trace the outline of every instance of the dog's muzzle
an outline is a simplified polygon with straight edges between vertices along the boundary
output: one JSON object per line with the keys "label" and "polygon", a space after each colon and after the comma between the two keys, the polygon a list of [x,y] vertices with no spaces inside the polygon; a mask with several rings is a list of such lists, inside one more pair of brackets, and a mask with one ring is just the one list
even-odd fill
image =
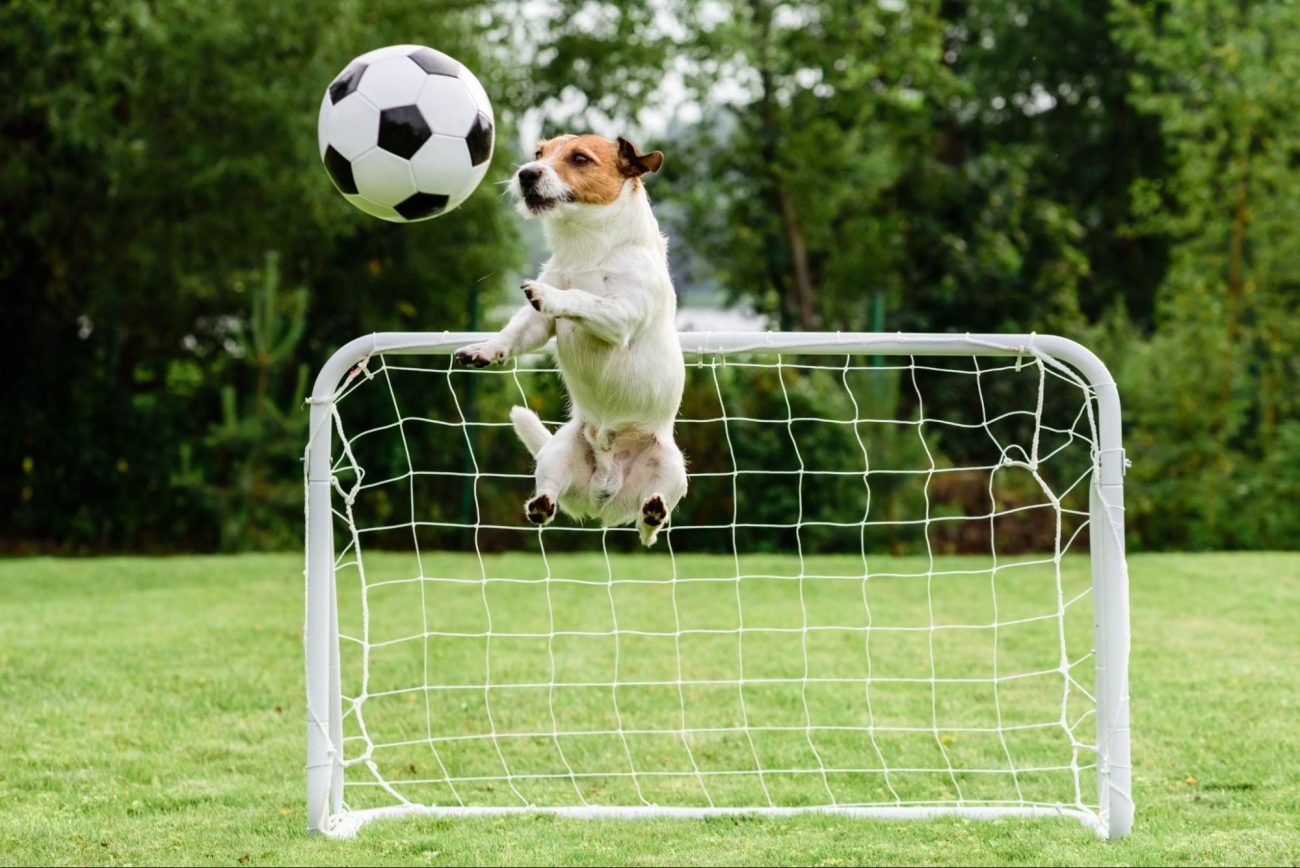
{"label": "dog's muzzle", "polygon": [[540,168],[529,166],[525,166],[518,171],[518,176],[521,189],[527,193],[536,189],[538,183],[542,176],[542,172]]}
{"label": "dog's muzzle", "polygon": [[549,210],[562,203],[572,201],[571,194],[560,193],[555,189],[556,185],[553,179],[547,179],[543,168],[533,165],[526,165],[518,170],[516,177],[518,191],[523,202],[530,213],[539,214]]}

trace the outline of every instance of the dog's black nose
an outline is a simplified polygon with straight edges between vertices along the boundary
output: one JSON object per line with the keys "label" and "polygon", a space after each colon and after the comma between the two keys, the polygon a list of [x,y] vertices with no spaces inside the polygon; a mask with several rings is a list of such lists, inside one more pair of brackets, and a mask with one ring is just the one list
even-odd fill
{"label": "dog's black nose", "polygon": [[521,185],[524,189],[530,189],[535,186],[542,173],[541,169],[532,166],[521,168],[518,173],[518,177]]}

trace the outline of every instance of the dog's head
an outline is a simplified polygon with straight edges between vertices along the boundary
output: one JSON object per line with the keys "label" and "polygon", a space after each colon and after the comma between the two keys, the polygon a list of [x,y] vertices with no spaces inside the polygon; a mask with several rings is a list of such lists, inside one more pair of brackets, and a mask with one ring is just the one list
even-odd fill
{"label": "dog's head", "polygon": [[642,174],[659,170],[664,157],[658,150],[644,155],[630,142],[622,138],[611,140],[597,135],[562,135],[539,143],[533,160],[520,166],[513,179],[512,188],[521,212],[528,217],[561,212],[571,206],[591,206],[608,205],[619,199],[626,185],[637,185]]}

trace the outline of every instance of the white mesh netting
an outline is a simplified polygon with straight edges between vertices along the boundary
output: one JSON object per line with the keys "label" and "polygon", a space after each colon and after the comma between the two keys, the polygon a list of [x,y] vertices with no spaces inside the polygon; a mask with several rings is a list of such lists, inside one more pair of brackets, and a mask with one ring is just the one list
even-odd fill
{"label": "white mesh netting", "polygon": [[1098,455],[1093,392],[1072,370],[1043,358],[747,354],[691,357],[677,438],[690,462],[691,488],[654,550],[640,550],[634,529],[582,526],[563,516],[543,531],[526,523],[521,506],[531,493],[531,461],[508,424],[509,405],[524,402],[555,425],[563,418],[563,391],[548,356],[535,356],[482,372],[456,368],[447,355],[373,354],[348,374],[330,405],[346,810],[398,805],[459,807],[804,808],[988,806],[1096,812],[1096,738],[1088,490]]}

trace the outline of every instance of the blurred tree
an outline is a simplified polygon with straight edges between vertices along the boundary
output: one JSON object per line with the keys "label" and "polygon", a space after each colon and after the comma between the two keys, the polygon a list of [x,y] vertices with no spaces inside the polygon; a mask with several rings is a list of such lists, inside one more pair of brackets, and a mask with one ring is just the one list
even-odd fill
{"label": "blurred tree", "polygon": [[233,367],[246,369],[250,377],[221,387],[222,420],[212,425],[204,442],[212,455],[207,473],[195,467],[187,444],[182,444],[181,470],[174,478],[175,484],[196,486],[199,497],[212,504],[220,526],[219,545],[226,550],[292,548],[300,534],[298,511],[302,495],[301,480],[284,472],[300,453],[307,434],[304,414],[297,413],[297,405],[307,392],[308,364],[294,362],[306,325],[308,291],[301,287],[282,293],[278,252],[269,252],[260,275],[250,275],[259,285],[250,294],[248,314],[234,331]]}
{"label": "blurred tree", "polygon": [[1138,177],[1161,178],[1167,169],[1158,120],[1130,103],[1131,79],[1140,62],[1113,34],[1108,16],[1112,0],[1084,0],[1066,5],[1046,0],[987,2],[982,0],[945,0],[942,11],[947,23],[943,59],[970,89],[945,123],[944,151],[955,161],[1012,148],[1026,171],[1018,197],[1055,203],[1057,221],[1068,220],[1086,277],[1077,282],[1079,305],[1086,317],[1096,319],[1120,302],[1143,329],[1151,328],[1156,292],[1167,263],[1168,240],[1163,233],[1135,225],[1129,188]]}
{"label": "blurred tree", "polygon": [[671,195],[684,203],[690,254],[704,259],[723,284],[789,328],[860,328],[868,325],[873,292],[888,292],[896,305],[910,288],[905,239],[914,228],[905,213],[909,177],[934,169],[931,113],[960,86],[934,58],[942,30],[935,4],[857,4],[834,0],[790,6],[759,0],[738,0],[725,10],[693,6],[682,15],[693,35],[684,50],[694,64],[683,80],[703,115],[678,159],[670,161]]}
{"label": "blurred tree", "polygon": [[[1300,97],[1300,11],[1290,2],[1084,0],[1069,7],[1043,0],[718,1],[555,0],[527,7],[476,0],[309,4],[220,0],[213,4],[16,0],[0,7],[0,146],[0,287],[14,323],[9,343],[18,368],[5,390],[11,424],[0,429],[0,545],[67,549],[219,546],[221,518],[243,494],[222,505],[204,486],[173,485],[176,476],[217,481],[231,459],[222,440],[224,393],[243,419],[258,392],[257,369],[239,358],[266,250],[279,250],[285,281],[311,289],[304,337],[267,371],[271,396],[359,331],[461,327],[509,281],[522,256],[514,217],[486,188],[452,217],[406,228],[378,223],[341,203],[318,166],[312,129],[320,90],[346,59],[380,43],[431,42],[468,62],[490,86],[500,118],[497,177],[512,158],[510,120],[615,133],[668,129],[666,170],[651,189],[674,238],[674,269],[715,282],[788,328],[1064,331],[1098,344],[1121,378],[1134,460],[1131,523],[1144,546],[1290,545],[1300,531],[1289,469],[1300,454],[1300,409],[1287,385],[1300,371],[1297,120]],[[267,484],[297,484],[295,416],[265,434]],[[949,436],[937,444],[954,464],[969,460],[969,445]],[[862,397],[882,408],[908,402],[906,391]],[[492,460],[513,460],[515,445],[491,444]],[[470,489],[436,509],[468,510]],[[422,411],[442,415],[455,409],[431,398]]]}
{"label": "blurred tree", "polygon": [[[1025,51],[1015,52],[1002,67],[964,59],[968,45],[981,12],[958,3],[859,3],[831,0],[796,3],[744,0],[713,4],[668,3],[651,8],[622,0],[599,4],[606,16],[578,15],[576,0],[560,0],[554,26],[529,32],[541,63],[532,102],[567,108],[566,118],[600,126],[611,113],[644,114],[646,86],[653,88],[651,106],[662,115],[675,98],[679,106],[664,180],[654,190],[684,247],[675,253],[680,271],[707,275],[787,328],[873,328],[876,294],[889,298],[889,328],[1077,328],[1081,323],[1078,289],[1089,271],[1084,229],[1071,206],[1085,195],[1065,169],[1073,155],[1048,154],[1048,145],[1106,138],[1105,132],[1081,135],[1080,127],[1098,124],[1104,110],[1080,118],[1052,115],[1057,132],[1016,131],[1011,112],[1028,118],[1036,108],[1022,102],[1007,110],[988,94],[1007,68],[1020,76],[1038,75]],[[1106,42],[1105,22],[1084,28],[1078,39]],[[1025,24],[1007,15],[992,15],[998,28],[1023,29]],[[635,45],[623,44],[628,21],[638,26]],[[1106,79],[1126,85],[1122,68]],[[616,70],[603,62],[611,53],[619,59]],[[576,45],[597,61],[581,62]],[[1111,198],[1128,204],[1121,187]]]}
{"label": "blurred tree", "polygon": [[[294,360],[317,365],[334,346],[366,328],[443,328],[464,323],[471,287],[496,288],[514,265],[513,224],[490,201],[491,185],[452,218],[406,228],[382,224],[343,204],[318,166],[314,128],[321,90],[347,59],[376,45],[407,41],[435,43],[493,79],[476,7],[387,1],[369,4],[221,0],[211,4],[18,1],[0,6],[0,79],[9,95],[0,108],[0,139],[7,157],[0,165],[0,279],[17,328],[10,344],[20,367],[5,400],[12,416],[23,421],[0,432],[0,518],[6,539],[35,539],[60,548],[211,545],[217,539],[209,514],[176,504],[168,487],[181,443],[196,443],[221,412],[220,389],[236,378],[228,353],[248,305],[240,276],[257,267],[265,249],[281,249],[286,279],[312,287],[314,317]],[[178,366],[186,371],[183,388],[172,377]],[[294,479],[296,465],[277,470]]]}
{"label": "blurred tree", "polygon": [[1138,179],[1132,191],[1139,228],[1168,236],[1173,245],[1158,309],[1158,329],[1148,345],[1130,357],[1124,371],[1141,398],[1130,402],[1137,449],[1135,477],[1145,491],[1133,510],[1158,543],[1200,547],[1293,545],[1300,525],[1288,487],[1275,478],[1281,457],[1294,458],[1298,405],[1288,384],[1300,374],[1300,241],[1295,230],[1300,221],[1300,9],[1289,3],[1239,3],[1234,0],[1175,0],[1147,6],[1115,1],[1113,16],[1116,36],[1142,63],[1133,76],[1133,105],[1159,120],[1171,174]]}

